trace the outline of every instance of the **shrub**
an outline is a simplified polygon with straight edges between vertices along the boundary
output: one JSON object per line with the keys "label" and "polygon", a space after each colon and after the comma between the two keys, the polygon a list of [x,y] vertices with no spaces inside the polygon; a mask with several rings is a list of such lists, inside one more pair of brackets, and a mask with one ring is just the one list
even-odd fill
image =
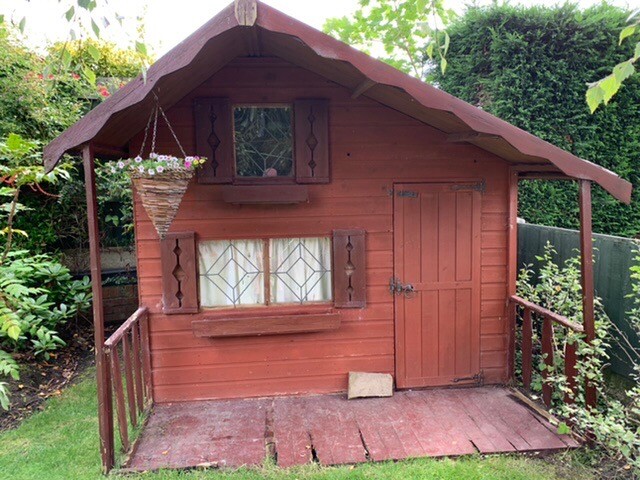
{"label": "shrub", "polygon": [[[589,345],[583,336],[566,331],[562,327],[554,330],[554,366],[549,370],[540,351],[534,352],[538,368],[534,372],[532,387],[533,391],[541,391],[543,383],[542,372],[546,370],[548,374],[546,381],[553,386],[552,410],[571,424],[573,429],[591,439],[612,458],[619,460],[624,467],[632,469],[636,475],[640,474],[640,387],[636,377],[634,386],[626,392],[627,401],[622,401],[609,394],[603,375],[608,357],[606,352],[616,337],[610,335],[614,326],[603,311],[600,300],[596,296],[596,339]],[[579,256],[569,259],[562,266],[553,262],[554,247],[547,243],[542,256],[536,258],[541,262],[539,274],[534,278],[531,266],[526,266],[520,273],[518,283],[518,295],[560,314],[577,323],[582,323],[582,305]],[[572,404],[564,403],[564,394],[570,392],[564,372],[563,346],[567,342],[577,345],[578,360],[577,390]],[[631,272],[636,307],[628,314],[628,321],[640,333],[640,253]],[[585,400],[585,386],[587,381],[597,389],[598,401],[595,408],[587,407]],[[615,346],[625,351],[635,364],[636,373],[640,374],[640,354],[628,345],[621,343]],[[535,331],[534,345],[539,344],[540,332]],[[560,430],[569,430],[565,422],[560,426]]]}

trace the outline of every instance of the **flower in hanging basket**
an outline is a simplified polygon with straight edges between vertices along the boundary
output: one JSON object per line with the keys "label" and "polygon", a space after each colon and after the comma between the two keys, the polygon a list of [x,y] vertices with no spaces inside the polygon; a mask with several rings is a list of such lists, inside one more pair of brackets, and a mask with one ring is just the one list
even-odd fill
{"label": "flower in hanging basket", "polygon": [[136,157],[132,159],[120,160],[111,168],[112,172],[120,171],[128,174],[132,181],[145,209],[153,224],[161,240],[165,237],[176,214],[189,182],[197,168],[201,167],[206,162],[205,158],[196,156],[180,158],[168,155],[159,155],[155,153],[151,153],[148,158]]}

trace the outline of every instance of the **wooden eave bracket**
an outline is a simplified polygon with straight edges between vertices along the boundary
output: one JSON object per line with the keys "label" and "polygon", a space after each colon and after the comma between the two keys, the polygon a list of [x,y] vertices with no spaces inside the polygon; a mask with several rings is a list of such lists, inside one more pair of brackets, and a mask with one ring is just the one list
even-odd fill
{"label": "wooden eave bracket", "polygon": [[254,26],[256,22],[257,18],[257,4],[256,0],[235,0],[234,5],[235,16],[240,26]]}
{"label": "wooden eave bracket", "polygon": [[354,99],[358,98],[360,96],[365,92],[371,88],[376,85],[376,82],[368,78],[365,78],[361,83],[356,86],[351,95],[351,98]]}

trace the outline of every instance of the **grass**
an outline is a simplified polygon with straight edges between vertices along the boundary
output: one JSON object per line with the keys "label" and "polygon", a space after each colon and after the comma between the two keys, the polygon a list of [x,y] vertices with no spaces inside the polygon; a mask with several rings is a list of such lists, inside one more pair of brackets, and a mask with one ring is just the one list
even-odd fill
{"label": "grass", "polygon": [[[0,434],[0,478],[10,478],[14,480],[101,479],[97,430],[95,378],[87,373],[81,381],[65,390],[62,395],[48,401],[44,410],[27,419],[16,429]],[[231,471],[204,470],[183,472],[177,471],[164,471],[131,476],[126,478],[155,480],[190,479],[301,479],[414,479],[463,480],[467,479],[542,480],[592,478],[587,471],[582,475],[577,468],[559,468],[557,463],[521,456],[494,456],[488,457],[472,456],[454,460],[421,459],[340,467],[324,467],[312,465],[284,470],[268,464],[260,468]]]}

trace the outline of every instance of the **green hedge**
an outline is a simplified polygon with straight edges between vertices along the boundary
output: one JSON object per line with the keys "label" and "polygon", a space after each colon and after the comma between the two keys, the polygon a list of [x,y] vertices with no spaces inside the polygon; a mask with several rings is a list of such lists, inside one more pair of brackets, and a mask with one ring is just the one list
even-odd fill
{"label": "green hedge", "polygon": [[[569,4],[559,7],[528,7],[505,5],[494,5],[487,7],[472,7],[448,29],[452,41],[448,56],[449,66],[444,76],[434,71],[434,81],[446,91],[486,110],[580,157],[597,163],[616,172],[634,184],[634,200],[631,206],[622,205],[598,187],[594,192],[594,228],[596,232],[626,236],[637,236],[640,231],[640,204],[638,200],[640,181],[640,75],[633,76],[609,105],[591,116],[585,101],[586,85],[609,73],[613,65],[631,56],[632,41],[622,47],[618,47],[618,35],[628,16],[628,11],[603,4],[584,10]],[[527,181],[521,183],[520,215],[530,222],[573,229],[578,226],[577,188],[573,182]]]}

